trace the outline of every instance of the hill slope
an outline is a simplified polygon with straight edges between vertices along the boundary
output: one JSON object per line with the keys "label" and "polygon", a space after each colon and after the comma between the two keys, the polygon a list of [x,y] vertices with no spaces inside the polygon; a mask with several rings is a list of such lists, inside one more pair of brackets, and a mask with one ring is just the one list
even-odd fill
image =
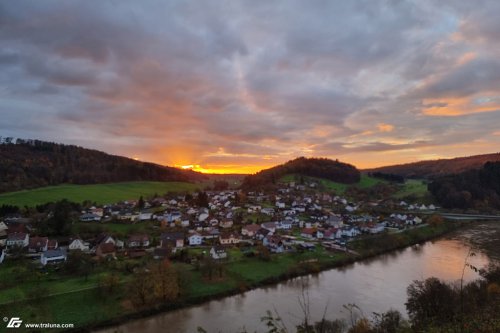
{"label": "hill slope", "polygon": [[188,170],[182,170],[150,163],[139,162],[129,158],[111,155],[98,151],[74,146],[58,144],[34,140],[27,141],[19,140],[17,144],[0,144],[0,192],[14,191],[66,183],[73,184],[94,184],[116,182],[139,181],[192,181],[204,179],[204,175]]}
{"label": "hill slope", "polygon": [[137,200],[141,195],[145,198],[153,196],[156,194],[163,195],[168,192],[191,192],[201,188],[205,183],[169,182],[151,182],[128,182],[86,185],[64,184],[65,185],[52,186],[14,192],[4,193],[0,194],[0,205],[9,205],[21,207],[27,206],[32,207],[49,202],[55,202],[64,199],[66,199],[72,202],[81,203],[87,200],[99,204],[106,204],[118,202],[124,200]]}
{"label": "hill slope", "polygon": [[373,169],[363,170],[365,172],[380,172],[388,174],[394,174],[402,176],[406,178],[426,178],[450,174],[457,174],[468,170],[479,169],[487,162],[491,162],[500,161],[500,153],[495,153],[493,154],[489,154],[455,158],[451,159],[446,159],[423,161],[412,163],[388,166]]}
{"label": "hill slope", "polygon": [[500,162],[488,162],[480,169],[469,170],[459,174],[437,177],[429,185],[429,189],[443,207],[450,208],[474,208],[478,209],[493,208],[500,209]]}
{"label": "hill slope", "polygon": [[344,184],[352,184],[360,181],[360,172],[352,165],[323,158],[309,158],[301,157],[285,163],[259,172],[253,175],[248,176],[243,180],[242,188],[253,188],[271,186],[284,176],[290,174],[294,174],[322,178]]}

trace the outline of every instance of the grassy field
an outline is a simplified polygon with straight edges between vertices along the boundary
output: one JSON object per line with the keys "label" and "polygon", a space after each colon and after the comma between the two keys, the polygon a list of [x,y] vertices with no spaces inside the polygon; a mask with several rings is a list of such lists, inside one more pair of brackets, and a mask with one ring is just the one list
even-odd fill
{"label": "grassy field", "polygon": [[407,179],[405,184],[401,185],[401,189],[396,193],[395,192],[394,197],[399,199],[407,197],[412,196],[416,198],[422,198],[427,197],[429,193],[427,189],[427,184],[421,180],[415,179]]}
{"label": "grassy field", "polygon": [[5,204],[16,205],[20,207],[28,206],[32,206],[62,199],[67,199],[71,201],[80,203],[86,200],[89,200],[98,204],[114,203],[123,200],[137,199],[141,196],[147,197],[155,194],[162,195],[168,192],[191,192],[204,187],[204,183],[168,182],[125,182],[121,183],[100,184],[92,185],[76,185],[70,184],[40,188],[0,194],[0,205]]}
{"label": "grassy field", "polygon": [[[321,185],[324,188],[328,190],[334,191],[339,194],[343,194],[349,186],[355,186],[361,188],[368,188],[380,183],[386,182],[383,180],[379,179],[363,174],[361,176],[360,182],[353,184],[344,184],[336,182],[331,181],[326,179],[313,177],[304,177],[304,179],[309,180],[315,181]],[[300,179],[300,176],[294,174],[286,175],[280,179],[281,182],[288,183]]]}

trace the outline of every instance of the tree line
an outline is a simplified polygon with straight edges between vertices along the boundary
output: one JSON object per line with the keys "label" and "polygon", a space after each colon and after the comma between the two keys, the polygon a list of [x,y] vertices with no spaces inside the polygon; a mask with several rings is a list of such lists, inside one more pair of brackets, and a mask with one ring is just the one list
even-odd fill
{"label": "tree line", "polygon": [[440,177],[435,178],[428,186],[429,190],[443,207],[448,208],[457,208],[466,209],[470,208],[479,209],[489,208],[500,209],[500,162],[487,162],[480,170],[470,170],[459,174]]}
{"label": "tree line", "polygon": [[27,142],[17,140],[19,144],[6,144],[0,145],[0,192],[6,192],[66,183],[77,184],[91,184],[130,181],[191,181],[204,179],[203,175],[190,170],[185,170],[137,161],[125,157],[110,155],[96,150],[86,149],[81,147],[34,140]]}

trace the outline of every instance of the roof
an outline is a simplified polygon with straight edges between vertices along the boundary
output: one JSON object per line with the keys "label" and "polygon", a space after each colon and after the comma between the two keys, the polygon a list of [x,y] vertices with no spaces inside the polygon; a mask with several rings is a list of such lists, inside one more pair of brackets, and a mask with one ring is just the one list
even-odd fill
{"label": "roof", "polygon": [[149,240],[149,236],[145,234],[133,234],[135,235],[130,235],[128,240],[130,241],[128,242],[144,242]]}
{"label": "roof", "polygon": [[9,234],[7,239],[13,241],[17,241],[24,240],[26,238],[27,234],[22,232],[17,232]]}
{"label": "roof", "polygon": [[170,232],[168,233],[162,233],[160,237],[162,241],[163,240],[165,241],[172,240],[177,240],[184,239],[184,233],[180,232]]}
{"label": "roof", "polygon": [[98,247],[103,254],[111,253],[115,252],[115,245],[112,243],[101,243]]}
{"label": "roof", "polygon": [[66,256],[66,252],[61,249],[55,249],[53,250],[48,250],[43,253],[43,256],[46,258],[52,258],[64,256],[64,257]]}
{"label": "roof", "polygon": [[29,241],[29,247],[33,248],[34,247],[43,247],[47,245],[48,245],[48,241],[49,241],[47,237],[31,237]]}
{"label": "roof", "polygon": [[256,232],[261,228],[259,225],[255,224],[251,224],[243,226],[243,230],[244,229],[255,233]]}
{"label": "roof", "polygon": [[225,233],[220,235],[220,238],[226,239],[235,238],[239,238],[239,235],[235,233],[231,233],[233,232],[229,233]]}

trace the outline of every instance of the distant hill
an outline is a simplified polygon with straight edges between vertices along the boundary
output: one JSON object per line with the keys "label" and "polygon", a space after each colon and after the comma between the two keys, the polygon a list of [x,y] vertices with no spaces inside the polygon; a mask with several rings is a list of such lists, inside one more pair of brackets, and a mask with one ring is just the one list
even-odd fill
{"label": "distant hill", "polygon": [[500,209],[500,162],[487,162],[482,168],[470,170],[457,174],[436,177],[428,186],[429,190],[443,207],[448,208],[460,208],[464,209],[471,208],[483,210],[487,208],[491,208]]}
{"label": "distant hill", "polygon": [[406,178],[430,178],[430,177],[461,173],[470,170],[482,168],[486,162],[491,162],[500,161],[500,153],[495,153],[493,154],[489,154],[455,158],[451,159],[444,159],[423,161],[412,163],[388,166],[365,170],[363,172],[373,173],[374,172],[380,172],[386,174],[390,174],[402,176]]}
{"label": "distant hill", "polygon": [[12,143],[0,144],[0,192],[6,192],[66,183],[73,184],[91,184],[132,181],[190,181],[203,180],[205,176],[197,172],[158,165],[151,163],[145,163],[124,157],[111,155],[95,150],[87,149],[76,146],[59,144],[35,140],[22,140],[18,139],[16,144]]}
{"label": "distant hill", "polygon": [[255,174],[245,177],[242,184],[242,188],[263,188],[274,185],[279,179],[288,174],[294,174],[322,178],[344,184],[352,184],[360,181],[360,172],[352,165],[324,158],[309,158],[301,157],[280,165],[267,169],[261,171]]}

